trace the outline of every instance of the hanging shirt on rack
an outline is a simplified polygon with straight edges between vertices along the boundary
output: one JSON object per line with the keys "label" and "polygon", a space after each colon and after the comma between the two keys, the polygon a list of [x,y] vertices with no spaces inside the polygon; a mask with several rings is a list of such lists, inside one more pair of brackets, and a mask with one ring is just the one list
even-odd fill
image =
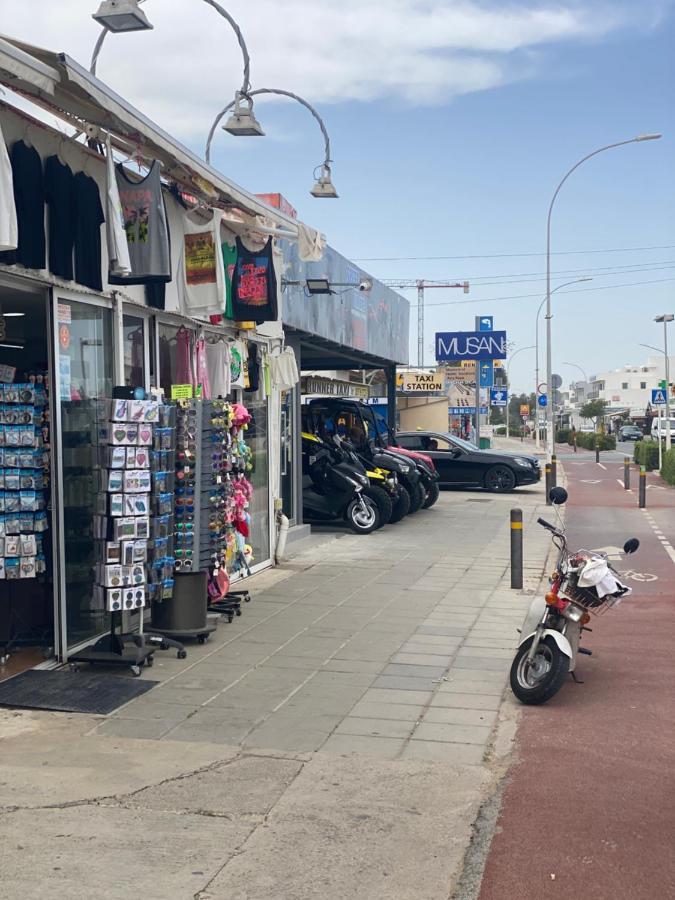
{"label": "hanging shirt on rack", "polygon": [[[46,264],[46,247],[44,223],[44,182],[41,158],[35,149],[21,141],[16,141],[12,147],[10,155],[12,171],[13,193],[17,221],[18,241],[15,245],[17,249],[0,254],[0,262],[7,264],[19,264],[27,268],[44,269]],[[11,194],[5,192],[4,168],[0,162],[0,178],[2,182],[0,190],[0,231],[4,222],[6,226],[10,223],[7,206],[10,202]],[[4,145],[0,134],[0,156]],[[0,237],[0,245],[7,244]]]}
{"label": "hanging shirt on rack", "polygon": [[190,331],[181,326],[178,331],[176,341],[176,384],[195,384],[194,372],[192,362],[192,347],[191,342],[192,336]]}
{"label": "hanging shirt on rack", "polygon": [[237,249],[235,244],[224,241],[222,244],[222,251],[225,276],[225,318],[232,320],[234,319],[232,303],[232,284],[237,258]]}
{"label": "hanging shirt on rack", "polygon": [[248,344],[247,370],[248,374],[248,385],[244,388],[248,392],[258,392],[260,385],[260,369],[259,354],[257,346],[254,342],[250,341]]}
{"label": "hanging shirt on rack", "polygon": [[127,240],[124,224],[124,215],[115,173],[111,141],[109,134],[106,139],[106,215],[107,227],[106,231],[109,265],[109,271],[121,276],[128,276],[131,271],[131,265]]}
{"label": "hanging shirt on rack", "polygon": [[206,346],[205,338],[202,334],[196,341],[195,350],[195,377],[197,386],[201,385],[201,395],[203,399],[208,400],[212,399],[212,394],[207,363]]}
{"label": "hanging shirt on rack", "polygon": [[226,399],[230,392],[231,373],[230,364],[230,353],[225,341],[221,339],[214,343],[206,342],[206,357],[208,374],[212,397]]}
{"label": "hanging shirt on rack", "polygon": [[244,342],[240,341],[234,341],[230,346],[231,389],[237,388],[242,389],[245,387],[245,365],[246,351]]}
{"label": "hanging shirt on rack", "polygon": [[272,386],[279,390],[288,390],[295,386],[299,380],[299,375],[294,352],[291,347],[287,347],[278,355],[269,358],[270,376]]}
{"label": "hanging shirt on rack", "polygon": [[189,315],[207,316],[213,314],[222,314],[224,309],[225,281],[223,257],[221,248],[220,227],[223,212],[214,209],[207,220],[201,217],[197,218],[188,213],[184,218],[184,234],[182,266],[182,310]]}
{"label": "hanging shirt on rack", "polygon": [[249,251],[238,236],[236,240],[237,255],[232,284],[232,300],[233,316],[236,321],[253,321],[257,324],[268,321],[276,321],[278,317],[277,287],[272,254],[272,238],[268,239],[265,245],[258,251]]}
{"label": "hanging shirt on rack", "polygon": [[17,207],[16,207],[12,168],[3,135],[0,128],[0,250],[14,251],[18,245]]}
{"label": "hanging shirt on rack", "polygon": [[98,186],[95,180],[82,171],[74,176],[76,213],[75,248],[75,280],[80,284],[102,292],[101,249],[101,234],[100,227],[105,220],[100,198]]}
{"label": "hanging shirt on rack", "polygon": [[138,181],[132,181],[121,163],[114,168],[124,219],[124,223],[131,267],[131,273],[126,277],[115,271],[109,271],[108,281],[112,284],[142,284],[171,281],[171,263],[168,221],[162,192],[159,162],[154,161],[147,175]]}
{"label": "hanging shirt on rack", "polygon": [[55,154],[46,159],[44,173],[45,197],[49,213],[48,220],[49,242],[49,270],[55,275],[68,280],[73,280],[73,250],[75,238],[76,209],[74,176],[69,166],[61,162]]}

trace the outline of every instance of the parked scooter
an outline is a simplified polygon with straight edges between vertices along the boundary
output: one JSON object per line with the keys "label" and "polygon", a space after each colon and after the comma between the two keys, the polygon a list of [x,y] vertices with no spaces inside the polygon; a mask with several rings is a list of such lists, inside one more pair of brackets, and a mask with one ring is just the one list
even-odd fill
{"label": "parked scooter", "polygon": [[303,515],[306,520],[324,522],[343,518],[356,533],[368,534],[381,526],[381,517],[376,503],[366,493],[370,486],[368,477],[361,467],[337,458],[335,453],[324,442],[312,435],[303,433],[302,437],[303,447],[302,461],[303,465]]}
{"label": "parked scooter", "polygon": [[[552,698],[562,686],[569,672],[574,676],[578,653],[591,655],[592,651],[580,646],[581,637],[592,617],[619,605],[622,599],[631,593],[631,589],[623,584],[604,553],[582,549],[570,551],[567,545],[566,530],[558,509],[568,498],[567,490],[556,486],[549,493],[559,524],[554,525],[539,517],[538,524],[551,532],[553,544],[560,550],[558,560],[550,581],[550,588],[544,597],[536,597],[532,603],[522,630],[520,644],[511,667],[510,678],[511,687],[516,697],[525,704],[541,704]],[[638,549],[639,541],[632,537],[624,545],[624,552],[629,555]]]}
{"label": "parked scooter", "polygon": [[357,448],[348,440],[336,434],[332,440],[337,452],[346,462],[350,462],[365,473],[369,480],[369,488],[364,490],[364,494],[374,501],[378,507],[382,525],[399,520],[408,510],[408,506],[398,518],[394,518],[394,511],[398,511],[401,506],[399,500],[401,492],[396,472],[391,470],[376,466],[357,452]]}

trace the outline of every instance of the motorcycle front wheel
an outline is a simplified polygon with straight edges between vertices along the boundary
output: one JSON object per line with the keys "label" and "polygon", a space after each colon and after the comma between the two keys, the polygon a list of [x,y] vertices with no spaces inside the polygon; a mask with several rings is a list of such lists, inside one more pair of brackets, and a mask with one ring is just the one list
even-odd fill
{"label": "motorcycle front wheel", "polygon": [[374,502],[378,509],[380,520],[380,525],[382,526],[389,523],[391,519],[393,510],[393,504],[389,495],[384,489],[377,486],[372,485],[363,491],[363,496],[366,496]]}
{"label": "motorcycle front wheel", "polygon": [[439,486],[437,482],[432,482],[428,490],[426,495],[426,499],[423,505],[423,509],[429,509],[436,503],[439,498],[440,494],[440,490]]}
{"label": "motorcycle front wheel", "polygon": [[390,525],[400,521],[409,513],[410,507],[410,496],[407,490],[404,486],[399,484],[398,489],[398,496],[393,506],[392,514],[390,518]]}
{"label": "motorcycle front wheel", "polygon": [[380,519],[377,507],[373,501],[367,496],[360,495],[360,497],[356,498],[350,502],[346,512],[346,520],[351,529],[358,534],[369,534],[378,528],[380,524]]}
{"label": "motorcycle front wheel", "polygon": [[531,637],[519,647],[510,669],[510,682],[513,693],[523,704],[534,705],[543,704],[553,697],[562,686],[569,671],[569,659],[559,648],[553,637],[547,635],[540,643],[532,663],[528,662],[527,656],[533,640]]}

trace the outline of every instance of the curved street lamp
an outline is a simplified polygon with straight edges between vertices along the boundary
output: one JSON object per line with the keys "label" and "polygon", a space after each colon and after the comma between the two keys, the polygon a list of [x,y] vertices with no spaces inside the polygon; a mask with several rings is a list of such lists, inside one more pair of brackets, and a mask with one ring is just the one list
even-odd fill
{"label": "curved street lamp", "polygon": [[[572,173],[584,163],[595,156],[605,151],[633,143],[659,139],[662,134],[645,134],[626,140],[614,143],[601,147],[586,155],[570,168],[558,184],[551,200],[549,207],[547,221],[547,247],[546,251],[547,269],[546,308],[547,332],[547,393],[550,399],[552,391],[552,348],[551,309],[550,298],[552,293],[550,284],[551,280],[550,260],[551,254],[551,222],[553,207],[561,189]],[[547,441],[547,461],[550,462],[553,454],[554,441],[552,404],[549,403],[546,409]]]}
{"label": "curved street lamp", "polygon": [[[115,33],[148,30],[154,28],[139,5],[144,0],[102,0],[99,9],[92,17],[102,25],[102,30],[96,42],[90,64],[90,72],[95,75],[98,57],[106,37],[110,31]],[[242,85],[236,96],[248,98],[250,89],[250,56],[242,32],[234,18],[215,0],[202,0],[215,9],[230,25],[234,31],[242,52],[244,65]]]}
{"label": "curved street lamp", "polygon": [[[338,194],[331,180],[331,161],[330,138],[322,118],[314,107],[302,97],[290,91],[273,88],[261,88],[249,92],[249,97],[261,94],[273,94],[287,97],[296,101],[308,109],[319,125],[324,139],[325,154],[323,163],[314,171],[320,170],[320,174],[311,191],[313,196],[321,198],[337,198]],[[231,134],[240,135],[246,133],[242,128],[238,110],[237,97],[218,113],[209,131],[205,148],[205,160],[210,164],[211,146],[216,129],[226,114],[234,108],[234,112],[228,119],[222,129]]]}
{"label": "curved street lamp", "polygon": [[[509,388],[509,373],[511,364],[514,358],[520,353],[530,349],[535,349],[535,345],[532,345],[520,348],[511,354],[506,366],[506,379],[507,393]],[[506,437],[508,438],[510,434],[509,418],[508,393],[507,394],[506,421]]]}

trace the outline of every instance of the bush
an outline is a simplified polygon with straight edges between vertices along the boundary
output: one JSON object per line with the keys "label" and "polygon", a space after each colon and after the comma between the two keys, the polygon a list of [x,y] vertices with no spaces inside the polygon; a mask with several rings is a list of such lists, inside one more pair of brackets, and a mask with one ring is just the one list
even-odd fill
{"label": "bush", "polygon": [[675,449],[670,449],[663,455],[663,463],[661,471],[661,475],[665,481],[672,485],[675,485]]}
{"label": "bush", "polygon": [[494,434],[497,435],[505,435],[506,433],[506,427],[504,426],[499,426],[494,429]]}
{"label": "bush", "polygon": [[597,442],[601,451],[612,450],[616,449],[616,440],[614,435],[600,434],[584,432],[576,432],[576,438],[577,446],[585,449],[594,450]]}
{"label": "bush", "polygon": [[658,461],[659,455],[658,442],[647,439],[635,443],[634,460],[638,465],[643,466],[649,471],[658,470]]}
{"label": "bush", "polygon": [[556,434],[556,443],[569,443],[571,433],[570,429],[559,429]]}

